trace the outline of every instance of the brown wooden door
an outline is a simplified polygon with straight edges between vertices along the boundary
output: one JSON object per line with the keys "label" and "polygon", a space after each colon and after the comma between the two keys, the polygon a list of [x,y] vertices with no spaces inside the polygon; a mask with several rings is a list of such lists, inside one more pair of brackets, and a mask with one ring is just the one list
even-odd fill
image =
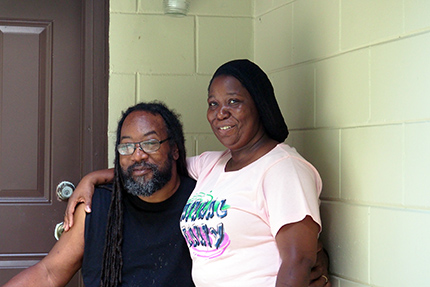
{"label": "brown wooden door", "polygon": [[[106,166],[107,65],[106,56],[107,1],[95,0],[0,0],[0,286],[15,274],[43,258],[55,243],[54,232],[55,225],[62,221],[66,203],[58,200],[55,191],[57,184],[64,180],[77,184],[81,175],[91,170]],[[76,276],[68,286],[79,286]]]}

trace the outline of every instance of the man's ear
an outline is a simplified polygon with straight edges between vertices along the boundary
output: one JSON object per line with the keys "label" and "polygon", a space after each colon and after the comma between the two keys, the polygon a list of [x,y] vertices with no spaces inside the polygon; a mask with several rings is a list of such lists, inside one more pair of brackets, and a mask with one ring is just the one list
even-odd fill
{"label": "man's ear", "polygon": [[174,149],[173,147],[173,153],[172,151],[173,157],[174,160],[178,160],[179,158],[179,151],[177,146],[175,145]]}

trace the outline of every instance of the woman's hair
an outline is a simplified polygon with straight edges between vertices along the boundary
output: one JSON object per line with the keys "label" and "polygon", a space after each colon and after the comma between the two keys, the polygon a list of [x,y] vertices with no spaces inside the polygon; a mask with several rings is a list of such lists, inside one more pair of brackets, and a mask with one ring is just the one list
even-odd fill
{"label": "woman's hair", "polygon": [[209,84],[209,88],[215,78],[222,75],[232,76],[240,81],[250,94],[258,111],[260,119],[268,136],[278,142],[284,142],[288,135],[288,129],[274,94],[274,89],[266,73],[256,64],[246,59],[239,59],[230,61],[220,66],[215,72]]}
{"label": "woman's hair", "polygon": [[180,176],[188,176],[184,138],[182,125],[177,114],[173,111],[168,109],[165,104],[158,102],[152,102],[150,103],[141,103],[129,108],[124,112],[118,124],[115,151],[114,176],[112,196],[107,226],[105,243],[101,276],[101,286],[118,286],[121,281],[121,274],[123,262],[122,257],[123,223],[123,207],[124,181],[119,160],[120,156],[116,148],[120,142],[121,136],[121,130],[124,122],[128,115],[135,111],[143,111],[151,113],[155,115],[159,115],[163,118],[167,131],[167,136],[170,138],[169,143],[171,148],[178,147],[179,157],[176,161],[177,171]]}

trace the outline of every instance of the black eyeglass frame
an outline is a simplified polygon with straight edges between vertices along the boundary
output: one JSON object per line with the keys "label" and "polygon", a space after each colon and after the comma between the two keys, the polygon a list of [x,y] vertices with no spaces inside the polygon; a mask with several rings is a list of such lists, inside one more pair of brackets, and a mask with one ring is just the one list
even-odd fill
{"label": "black eyeglass frame", "polygon": [[[139,142],[122,143],[118,144],[116,149],[119,153],[120,154],[126,156],[134,154],[136,150],[137,146],[138,146],[140,150],[148,154],[151,154],[157,152],[160,148],[162,143],[163,143],[171,139],[169,136],[168,138],[167,138],[163,140],[152,139]],[[131,147],[132,144],[134,150],[130,153],[122,153],[120,150],[121,147],[128,148],[126,147]],[[158,143],[158,147],[154,150],[148,150],[150,151],[145,150],[145,146],[146,148],[148,144],[156,144],[154,143]]]}

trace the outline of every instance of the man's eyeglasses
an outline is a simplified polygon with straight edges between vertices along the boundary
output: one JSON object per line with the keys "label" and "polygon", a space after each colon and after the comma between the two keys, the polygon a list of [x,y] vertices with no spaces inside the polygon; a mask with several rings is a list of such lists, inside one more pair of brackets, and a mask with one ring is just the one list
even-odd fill
{"label": "man's eyeglasses", "polygon": [[162,143],[167,142],[170,138],[170,137],[166,139],[161,141],[155,139],[151,139],[146,141],[131,143],[126,143],[118,144],[117,147],[117,151],[122,155],[129,155],[133,154],[137,147],[138,146],[143,151],[148,154],[153,153],[154,153],[160,149]]}

